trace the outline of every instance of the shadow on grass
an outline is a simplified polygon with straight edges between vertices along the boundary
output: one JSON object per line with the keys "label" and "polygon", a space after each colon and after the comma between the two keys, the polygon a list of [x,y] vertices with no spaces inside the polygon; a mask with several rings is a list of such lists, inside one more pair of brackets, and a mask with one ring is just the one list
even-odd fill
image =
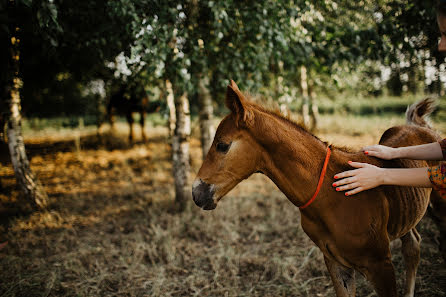
{"label": "shadow on grass", "polygon": [[[99,137],[95,134],[82,136],[80,140],[81,150],[77,153],[74,140],[58,140],[44,139],[40,141],[30,141],[25,144],[32,168],[44,186],[49,198],[49,203],[45,211],[58,211],[74,216],[83,216],[90,209],[98,209],[105,207],[127,205],[131,199],[145,200],[145,196],[153,196],[156,191],[160,195],[168,195],[169,179],[167,175],[162,173],[168,169],[170,158],[166,136],[160,135],[151,136],[146,143],[140,141],[129,144],[125,137],[121,137],[108,133]],[[13,170],[10,162],[7,144],[1,143],[0,148],[2,158],[0,166],[0,243],[2,239],[1,233],[9,228],[16,219],[25,220],[35,214],[35,210],[21,195],[17,187]]]}
{"label": "shadow on grass", "polygon": [[[8,229],[0,230],[0,242],[10,241],[0,252],[0,266],[8,268],[0,271],[0,296],[9,296],[246,296],[334,296],[334,290],[323,262],[322,254],[301,230],[299,212],[276,188],[261,175],[255,175],[239,186],[212,212],[204,212],[190,202],[185,212],[176,214],[168,211],[173,202],[170,153],[164,137],[149,138],[148,145],[123,146],[118,149],[106,149],[92,136],[84,139],[81,153],[74,152],[74,143],[53,147],[53,142],[49,140],[37,150],[32,164],[49,194],[50,203],[46,211],[27,213],[11,213]],[[424,219],[418,227],[423,238],[422,260],[417,277],[416,296],[429,297],[444,296],[444,265],[438,252],[437,231],[429,219]],[[393,257],[400,289],[402,285],[404,264],[400,249],[400,242],[396,241]],[[373,296],[370,284],[358,279],[358,296]],[[9,195],[15,195],[13,172],[9,169],[5,187]],[[192,159],[200,159],[197,141],[192,143]],[[41,151],[47,147],[46,155]]]}

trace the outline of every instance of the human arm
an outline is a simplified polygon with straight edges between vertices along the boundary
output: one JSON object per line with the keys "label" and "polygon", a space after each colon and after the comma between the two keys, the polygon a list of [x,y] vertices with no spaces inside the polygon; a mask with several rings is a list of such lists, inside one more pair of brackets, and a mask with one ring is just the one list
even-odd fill
{"label": "human arm", "polygon": [[413,146],[402,147],[394,148],[386,146],[380,145],[375,145],[364,147],[362,150],[365,154],[387,160],[399,158],[421,160],[443,160],[442,146],[446,147],[445,141],[442,141],[442,145],[438,142],[431,143]]}
{"label": "human arm", "polygon": [[404,168],[400,169],[386,168],[381,168],[367,163],[349,162],[350,165],[356,169],[351,170],[336,174],[334,179],[338,179],[333,185],[337,191],[349,191],[344,194],[348,196],[382,185],[396,185],[403,186],[426,187],[432,187],[432,184],[429,178],[428,172],[428,168]]}

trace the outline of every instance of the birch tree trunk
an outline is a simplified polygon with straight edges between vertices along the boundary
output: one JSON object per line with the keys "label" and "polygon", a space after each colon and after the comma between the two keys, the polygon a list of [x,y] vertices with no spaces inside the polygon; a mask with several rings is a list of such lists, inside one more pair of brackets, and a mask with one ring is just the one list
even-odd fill
{"label": "birch tree trunk", "polygon": [[213,123],[213,109],[211,97],[209,91],[207,87],[207,82],[204,78],[200,78],[199,82],[198,91],[198,102],[200,110],[199,113],[200,128],[201,136],[202,158],[204,160],[212,144],[213,139],[215,134],[215,129]]}
{"label": "birch tree trunk", "polygon": [[300,74],[301,88],[303,101],[302,112],[303,122],[305,127],[309,128],[310,126],[310,108],[309,99],[310,101],[308,90],[307,75],[307,71],[306,67],[302,65],[300,69]]}
{"label": "birch tree trunk", "polygon": [[189,154],[189,141],[191,130],[191,125],[189,103],[186,92],[181,96],[175,97],[176,123],[172,142],[173,172],[175,187],[175,202],[179,211],[183,211],[187,203],[190,199],[190,190],[188,184],[189,173],[190,169]]}
{"label": "birch tree trunk", "polygon": [[316,100],[316,94],[314,88],[314,83],[313,81],[309,81],[312,83],[310,83],[309,94],[311,106],[311,130],[313,130],[317,129],[318,124],[319,120],[319,111],[318,106]]}
{"label": "birch tree trunk", "polygon": [[302,112],[303,121],[306,128],[312,130],[316,129],[318,122],[319,116],[319,112],[317,104],[315,101],[315,94],[313,85],[308,82],[311,81],[308,76],[307,70],[305,66],[301,66],[301,85],[303,101]]}
{"label": "birch tree trunk", "polygon": [[176,122],[176,114],[173,89],[171,82],[168,80],[165,81],[166,95],[166,99],[169,111],[168,127],[169,131],[169,136],[173,137],[175,128]]}
{"label": "birch tree trunk", "polygon": [[8,144],[11,160],[14,170],[18,186],[23,193],[26,199],[30,201],[35,206],[41,209],[47,205],[47,196],[42,186],[31,170],[25,150],[24,142],[21,130],[21,107],[20,88],[22,83],[19,77],[19,62],[20,54],[18,48],[19,40],[14,35],[11,39],[11,57],[12,61],[11,63],[13,74],[11,77],[12,81],[9,87],[9,97],[7,117],[7,130]]}

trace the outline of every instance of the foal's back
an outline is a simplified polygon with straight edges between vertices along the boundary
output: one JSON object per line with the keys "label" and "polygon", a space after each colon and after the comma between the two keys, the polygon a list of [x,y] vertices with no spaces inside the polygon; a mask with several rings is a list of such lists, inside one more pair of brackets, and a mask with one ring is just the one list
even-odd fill
{"label": "foal's back", "polygon": [[[389,205],[389,222],[387,230],[391,239],[398,238],[405,234],[417,224],[423,216],[429,204],[431,189],[410,187],[385,186],[384,189]],[[393,127],[384,132],[379,143],[391,147],[403,147],[435,142],[440,139],[439,135],[429,128],[411,125]],[[412,168],[433,166],[436,162],[428,162],[420,160],[396,159],[398,160],[384,161],[382,167],[391,168]]]}

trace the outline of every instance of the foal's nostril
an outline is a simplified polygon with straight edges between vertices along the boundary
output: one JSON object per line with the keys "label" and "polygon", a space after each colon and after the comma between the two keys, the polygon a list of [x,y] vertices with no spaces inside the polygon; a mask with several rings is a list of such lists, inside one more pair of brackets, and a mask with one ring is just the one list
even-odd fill
{"label": "foal's nostril", "polygon": [[194,183],[192,187],[192,194],[193,200],[197,206],[202,207],[205,209],[210,209],[211,206],[215,205],[215,204],[213,200],[213,196],[215,191],[213,186],[210,185],[200,179],[199,179],[194,182]]}

